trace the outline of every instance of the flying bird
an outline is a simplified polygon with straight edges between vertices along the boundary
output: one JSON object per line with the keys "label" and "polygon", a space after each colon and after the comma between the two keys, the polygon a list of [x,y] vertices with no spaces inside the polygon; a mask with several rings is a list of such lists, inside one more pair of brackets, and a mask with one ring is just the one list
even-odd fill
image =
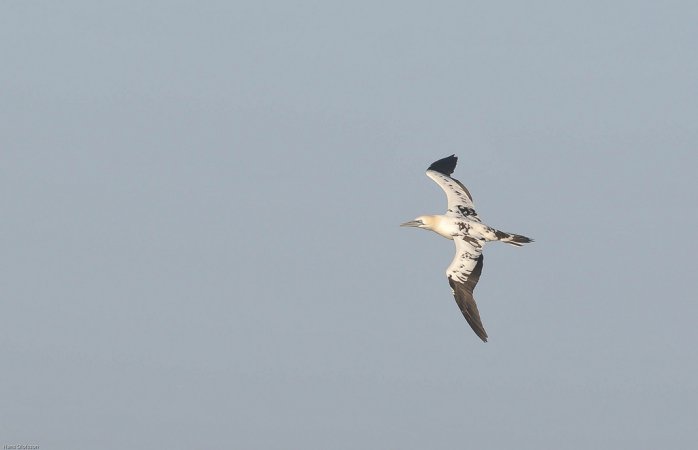
{"label": "flying bird", "polygon": [[415,227],[433,231],[446,238],[454,241],[457,253],[445,272],[457,304],[469,325],[482,341],[487,342],[488,336],[482,324],[477,306],[473,296],[473,291],[480,277],[483,265],[483,246],[490,241],[500,241],[516,246],[520,246],[534,241],[525,236],[503,232],[483,224],[475,211],[471,194],[462,183],[450,176],[456,167],[457,157],[453,155],[434,162],[427,170],[426,175],[437,183],[447,195],[447,211],[445,215],[423,215],[400,226]]}

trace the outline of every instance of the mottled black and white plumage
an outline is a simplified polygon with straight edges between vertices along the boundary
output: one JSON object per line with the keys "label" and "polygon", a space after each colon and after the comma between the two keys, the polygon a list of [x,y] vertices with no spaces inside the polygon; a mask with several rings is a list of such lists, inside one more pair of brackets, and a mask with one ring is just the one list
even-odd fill
{"label": "mottled black and white plumage", "polygon": [[482,324],[477,306],[473,296],[473,292],[481,273],[483,265],[482,251],[485,243],[491,241],[499,241],[518,246],[533,241],[524,236],[502,232],[482,223],[475,210],[471,194],[462,183],[450,176],[456,167],[458,158],[454,155],[435,161],[425,173],[443,189],[447,197],[447,211],[445,215],[434,215],[422,216],[401,225],[428,229],[455,242],[456,253],[446,273],[457,304],[471,328],[486,343],[488,336]]}

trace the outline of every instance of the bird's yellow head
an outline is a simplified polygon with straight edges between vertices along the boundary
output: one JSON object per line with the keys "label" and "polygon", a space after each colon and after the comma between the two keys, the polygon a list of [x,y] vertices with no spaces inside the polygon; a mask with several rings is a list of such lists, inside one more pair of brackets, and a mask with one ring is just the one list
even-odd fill
{"label": "bird's yellow head", "polygon": [[401,226],[422,228],[432,230],[436,223],[436,219],[434,216],[426,215],[424,216],[420,216],[411,221],[406,222],[400,225]]}

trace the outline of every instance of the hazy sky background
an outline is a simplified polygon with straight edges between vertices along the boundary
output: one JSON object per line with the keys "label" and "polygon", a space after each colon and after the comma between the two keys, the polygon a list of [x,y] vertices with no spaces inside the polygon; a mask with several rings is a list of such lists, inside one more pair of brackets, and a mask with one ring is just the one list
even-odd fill
{"label": "hazy sky background", "polygon": [[[166,449],[221,448],[253,450],[594,449],[695,449],[698,444],[698,315],[696,279],[698,170],[698,4],[693,1],[453,2],[16,1],[0,4],[0,267],[2,339],[0,343],[0,444],[39,444],[41,449]],[[431,233],[397,226],[419,215],[445,211],[445,196],[423,172],[432,161],[453,153],[460,157],[456,175],[471,191],[482,220],[498,228],[534,237],[535,243],[520,249],[495,243],[486,247],[484,272],[475,294],[491,342],[484,344],[473,334],[454,303],[444,272],[453,255],[453,244]]]}

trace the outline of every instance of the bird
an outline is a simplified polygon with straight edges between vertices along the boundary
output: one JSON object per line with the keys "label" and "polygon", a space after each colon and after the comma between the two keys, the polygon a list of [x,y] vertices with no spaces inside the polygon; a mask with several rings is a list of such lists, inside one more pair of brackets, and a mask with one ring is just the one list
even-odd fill
{"label": "bird", "polygon": [[456,250],[455,256],[446,270],[447,278],[456,302],[465,319],[475,333],[483,342],[487,342],[488,336],[482,323],[473,293],[481,274],[483,266],[483,247],[487,242],[498,241],[518,247],[534,241],[526,236],[500,231],[483,223],[476,212],[471,194],[461,182],[451,176],[455,169],[458,159],[454,154],[434,162],[427,168],[426,175],[438,184],[447,195],[447,210],[445,215],[423,215],[399,225],[405,227],[414,227],[432,231],[443,237],[454,241]]}

